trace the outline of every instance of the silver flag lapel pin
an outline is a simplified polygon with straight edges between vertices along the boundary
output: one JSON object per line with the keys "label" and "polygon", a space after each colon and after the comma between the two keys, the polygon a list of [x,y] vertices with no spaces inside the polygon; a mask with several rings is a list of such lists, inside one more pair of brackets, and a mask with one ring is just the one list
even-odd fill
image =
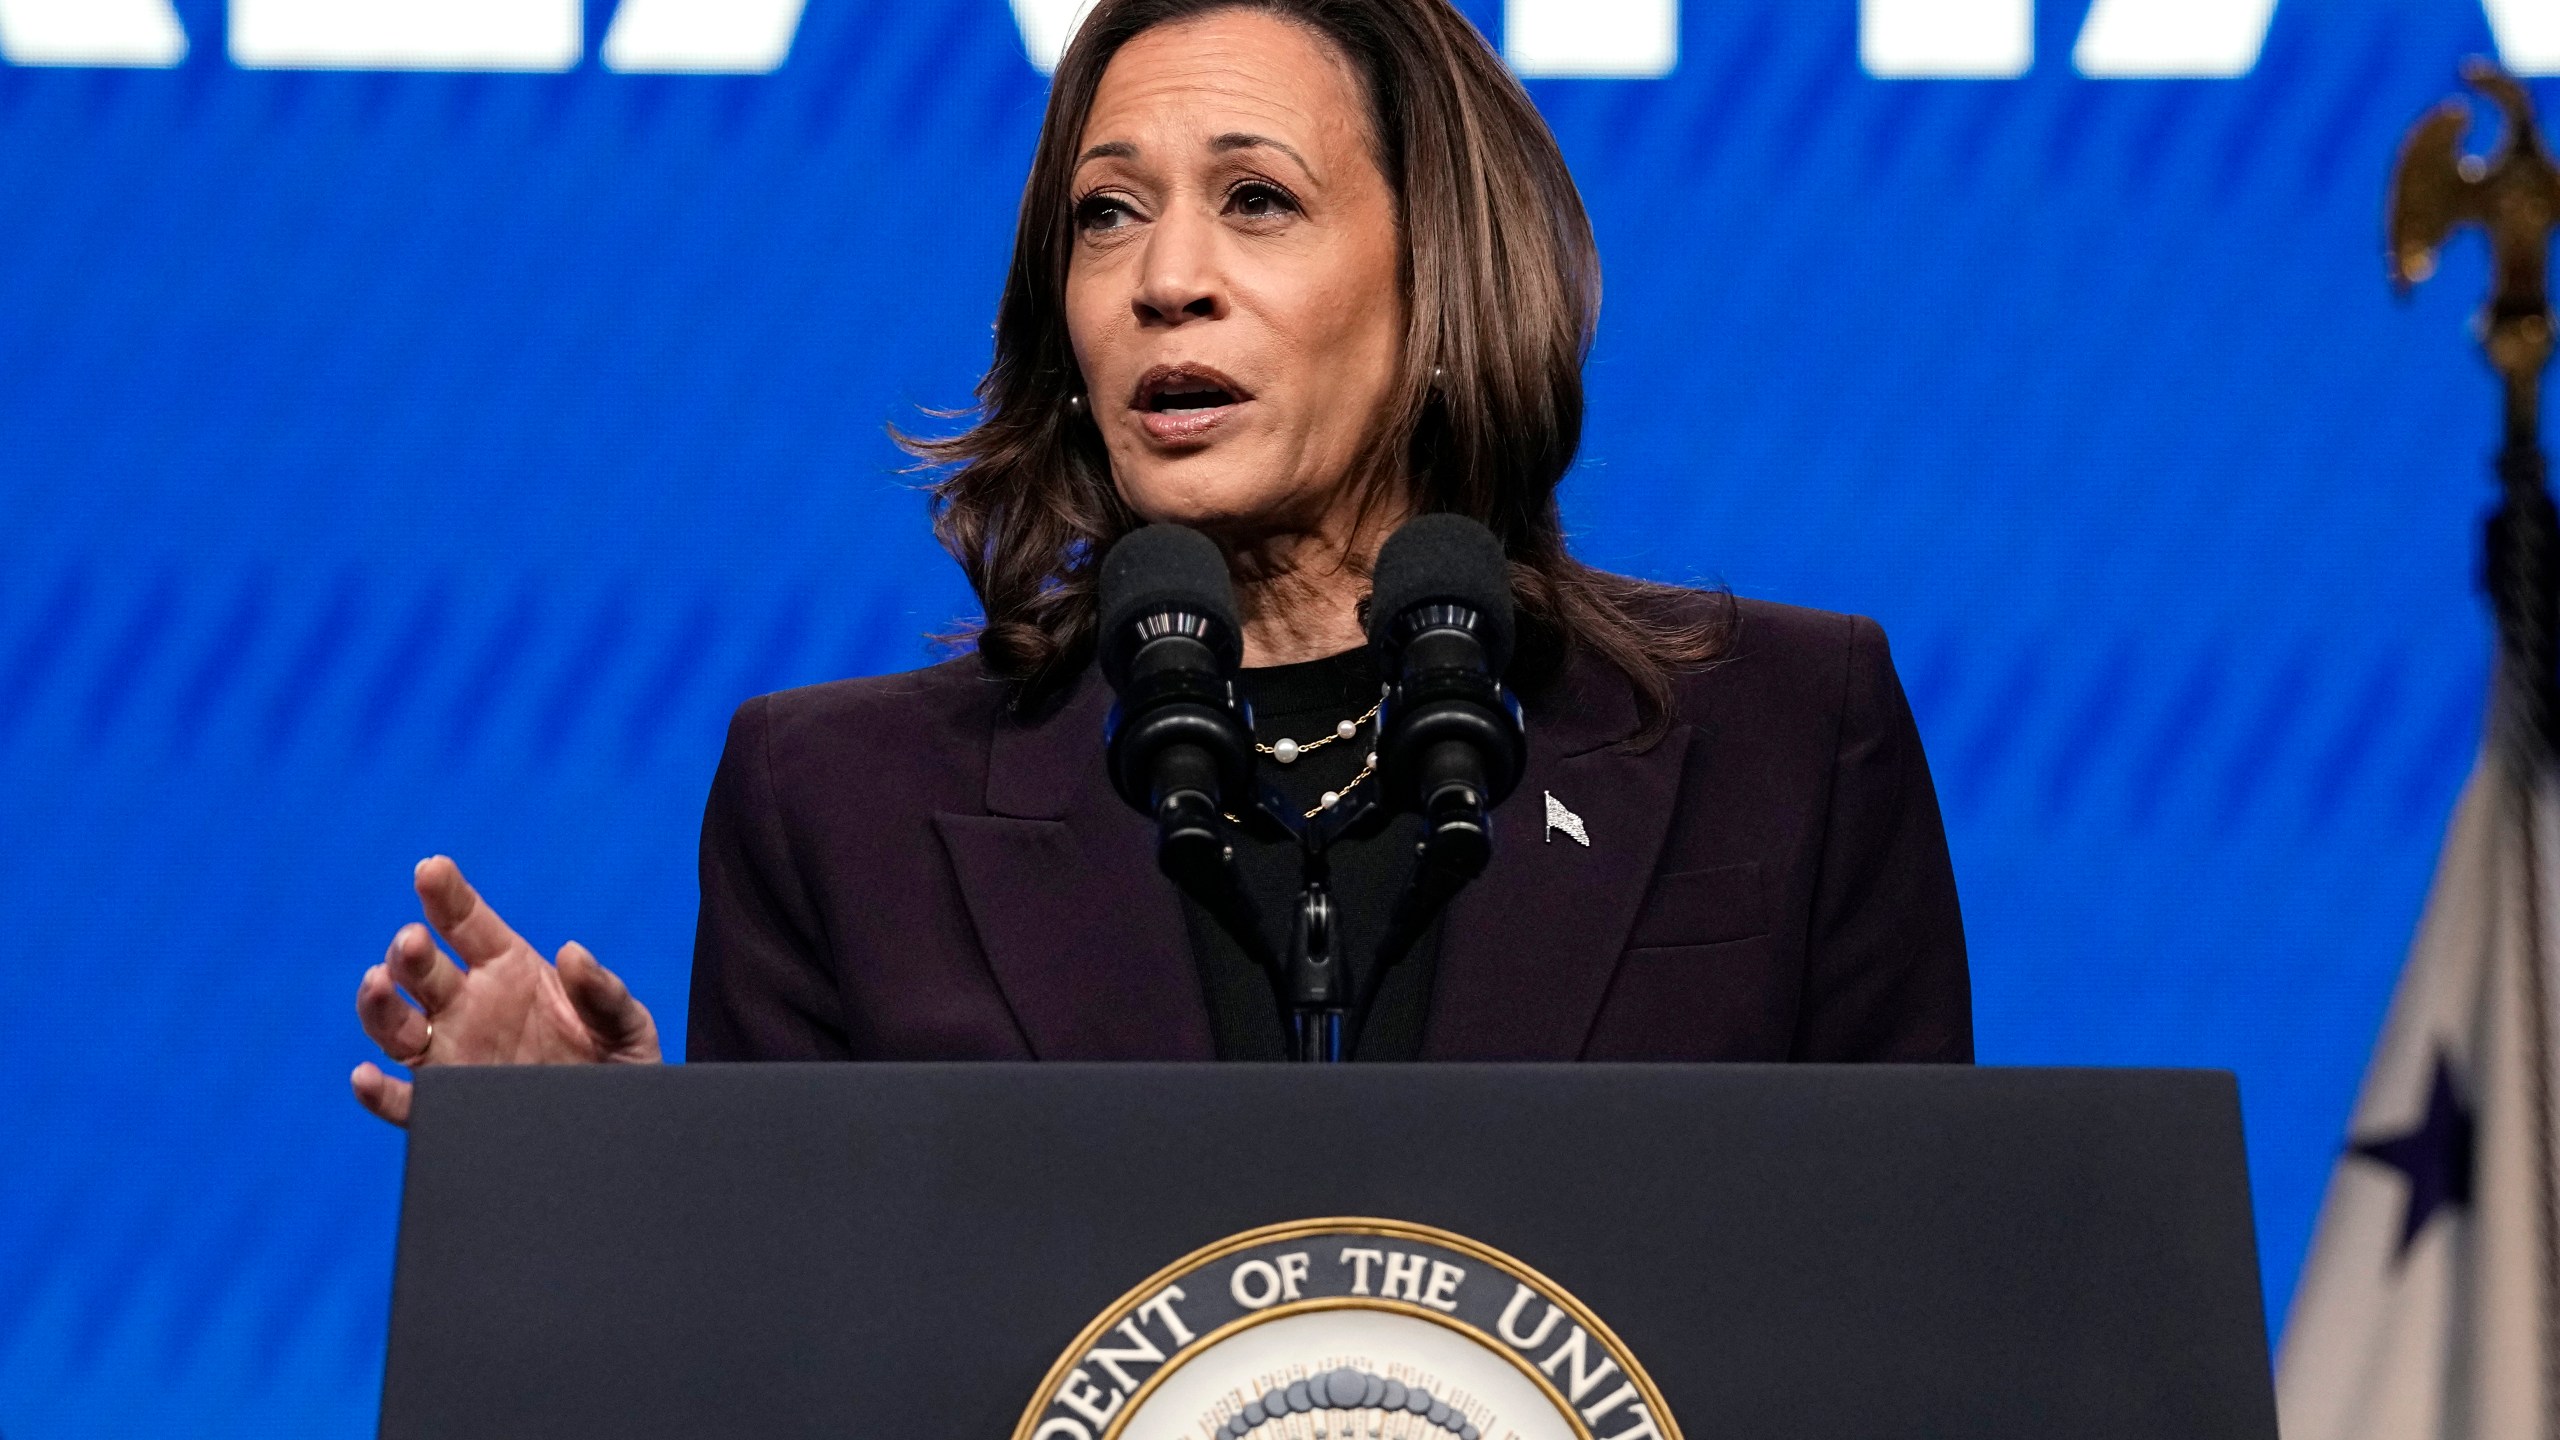
{"label": "silver flag lapel pin", "polygon": [[1591,844],[1583,819],[1566,807],[1550,792],[1545,792],[1545,842],[1551,843],[1555,833],[1561,831],[1586,848]]}

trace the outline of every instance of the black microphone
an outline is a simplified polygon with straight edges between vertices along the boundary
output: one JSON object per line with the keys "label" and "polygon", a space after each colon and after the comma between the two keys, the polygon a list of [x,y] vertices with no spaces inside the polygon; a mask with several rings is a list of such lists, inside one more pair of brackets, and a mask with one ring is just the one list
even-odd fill
{"label": "black microphone", "polygon": [[1240,627],[1226,563],[1215,543],[1194,530],[1154,524],[1126,535],[1104,557],[1100,578],[1099,664],[1118,697],[1105,728],[1106,757],[1114,787],[1126,802],[1158,822],[1158,866],[1179,884],[1206,884],[1223,874],[1228,849],[1221,818],[1244,804],[1252,784],[1254,752],[1250,715],[1233,685],[1242,656]]}
{"label": "black microphone", "polygon": [[1490,857],[1490,812],[1516,788],[1527,759],[1520,705],[1500,682],[1515,647],[1515,617],[1507,560],[1501,544],[1483,524],[1456,514],[1434,514],[1409,521],[1383,544],[1374,567],[1369,630],[1387,685],[1379,718],[1378,775],[1385,804],[1424,817],[1424,867],[1459,881],[1480,874]]}

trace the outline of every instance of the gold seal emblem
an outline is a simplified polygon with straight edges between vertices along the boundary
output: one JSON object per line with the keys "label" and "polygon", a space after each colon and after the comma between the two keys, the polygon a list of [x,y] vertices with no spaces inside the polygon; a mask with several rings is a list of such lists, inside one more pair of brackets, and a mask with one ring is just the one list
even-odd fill
{"label": "gold seal emblem", "polygon": [[1133,1288],[1075,1338],[1044,1379],[1014,1431],[1014,1440],[1679,1440],[1679,1429],[1651,1380],[1611,1330],[1557,1283],[1500,1250],[1438,1228],[1370,1217],[1296,1221],[1244,1232],[1192,1252]]}

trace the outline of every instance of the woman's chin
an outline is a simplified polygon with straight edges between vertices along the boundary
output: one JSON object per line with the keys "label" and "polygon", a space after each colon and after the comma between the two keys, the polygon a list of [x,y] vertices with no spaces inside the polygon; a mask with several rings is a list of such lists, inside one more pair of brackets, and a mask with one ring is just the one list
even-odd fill
{"label": "woman's chin", "polygon": [[1218,463],[1146,467],[1149,471],[1122,481],[1122,491],[1132,508],[1149,522],[1176,524],[1218,535],[1257,532],[1304,510],[1304,496],[1280,480],[1276,466],[1253,464],[1247,456],[1216,455]]}

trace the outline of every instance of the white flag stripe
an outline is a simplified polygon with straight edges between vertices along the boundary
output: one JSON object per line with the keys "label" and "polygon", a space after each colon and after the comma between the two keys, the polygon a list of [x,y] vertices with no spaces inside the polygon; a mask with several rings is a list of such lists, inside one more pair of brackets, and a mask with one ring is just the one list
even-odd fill
{"label": "white flag stripe", "polygon": [[2524,1006],[2527,884],[2543,892],[2548,947],[2555,806],[2546,798],[2540,810],[2542,874],[2528,877],[2515,791],[2492,752],[2481,760],[2455,812],[2426,910],[2357,1104],[2349,1135],[2358,1141],[2413,1134],[2426,1124],[2437,1065],[2447,1065],[2473,1117],[2469,1203],[2438,1207],[2403,1250],[2416,1179],[2364,1155],[2344,1155],[2333,1177],[2284,1335],[2279,1366],[2279,1403],[2285,1440],[2476,1440],[2539,1434],[2543,1404],[2539,1346],[2543,1297],[2536,1164],[2548,1151],[2535,1142]]}

